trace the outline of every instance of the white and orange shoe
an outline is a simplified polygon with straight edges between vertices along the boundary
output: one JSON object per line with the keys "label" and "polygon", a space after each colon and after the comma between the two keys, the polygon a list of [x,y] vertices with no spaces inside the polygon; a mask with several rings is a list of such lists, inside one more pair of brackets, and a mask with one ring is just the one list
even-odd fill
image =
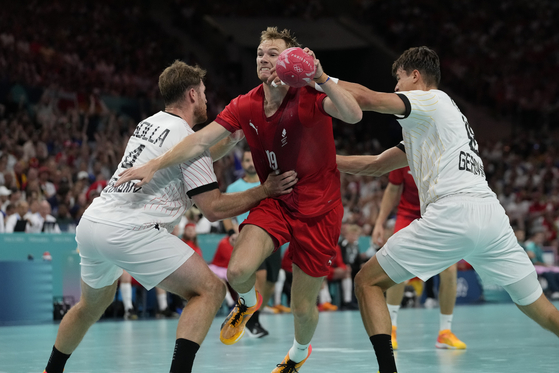
{"label": "white and orange shoe", "polygon": [[442,349],[457,349],[461,350],[467,348],[466,344],[457,338],[448,328],[439,332],[438,338],[436,343],[436,347]]}
{"label": "white and orange shoe", "polygon": [[298,363],[296,363],[289,358],[289,353],[288,353],[280,364],[277,364],[276,368],[271,372],[274,373],[297,373],[301,367],[306,361],[310,355],[312,351],[312,347],[313,346],[309,345],[307,357],[302,361]]}
{"label": "white and orange shoe", "polygon": [[246,306],[243,299],[239,298],[238,302],[222,324],[221,326],[220,337],[221,342],[228,345],[232,345],[242,338],[245,332],[245,325],[254,313],[259,309],[262,304],[263,299],[259,292],[256,290],[257,304],[251,307]]}

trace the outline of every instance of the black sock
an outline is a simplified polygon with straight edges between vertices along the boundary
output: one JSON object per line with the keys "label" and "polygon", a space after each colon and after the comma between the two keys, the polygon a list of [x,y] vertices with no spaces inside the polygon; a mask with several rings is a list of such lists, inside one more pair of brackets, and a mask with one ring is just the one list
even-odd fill
{"label": "black sock", "polygon": [[66,363],[71,354],[65,354],[56,349],[53,345],[53,349],[47,365],[45,369],[46,373],[62,373],[64,369]]}
{"label": "black sock", "polygon": [[391,336],[386,334],[378,334],[370,337],[370,340],[374,348],[379,366],[379,373],[396,373],[397,371],[392,347]]}
{"label": "black sock", "polygon": [[195,356],[200,347],[200,345],[195,342],[185,339],[177,339],[176,342],[171,366],[170,373],[191,373]]}

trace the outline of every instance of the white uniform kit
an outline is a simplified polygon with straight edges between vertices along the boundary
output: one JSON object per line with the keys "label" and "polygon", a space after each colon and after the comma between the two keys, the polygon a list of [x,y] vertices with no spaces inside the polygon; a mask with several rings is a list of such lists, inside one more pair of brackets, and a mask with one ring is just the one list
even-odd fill
{"label": "white uniform kit", "polygon": [[138,124],[128,143],[122,160],[108,184],[101,193],[86,210],[77,228],[76,237],[81,258],[81,267],[82,278],[90,287],[99,288],[110,285],[119,278],[123,268],[149,290],[158,284],[176,270],[195,252],[179,239],[170,233],[181,217],[193,204],[191,198],[195,195],[217,188],[217,183],[209,150],[187,162],[157,171],[149,183],[141,187],[136,187],[134,180],[115,188],[118,175],[128,168],[146,163],[150,160],[163,154],[187,136],[195,133],[184,120],[176,115],[164,112],[159,112]]}
{"label": "white uniform kit", "polygon": [[425,280],[437,274],[462,259],[468,260],[484,281],[504,286],[517,304],[526,305],[535,301],[542,293],[533,266],[522,248],[518,244],[507,215],[487,183],[474,134],[466,118],[447,94],[439,90],[398,92],[406,107],[406,114],[397,118],[402,127],[406,156],[419,193],[422,217],[392,236],[377,254],[379,264],[394,282],[400,283],[415,276]]}

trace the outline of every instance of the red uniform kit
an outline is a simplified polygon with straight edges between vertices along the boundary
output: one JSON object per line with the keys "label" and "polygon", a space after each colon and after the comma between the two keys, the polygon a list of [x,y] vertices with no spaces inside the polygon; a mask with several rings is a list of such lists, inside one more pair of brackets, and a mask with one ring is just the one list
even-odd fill
{"label": "red uniform kit", "polygon": [[396,222],[394,229],[394,233],[408,226],[412,221],[421,217],[420,208],[420,203],[417,188],[409,167],[402,168],[389,172],[389,183],[396,185],[403,185],[403,191],[398,206]]}
{"label": "red uniform kit", "polygon": [[245,95],[237,97],[217,116],[216,121],[231,132],[242,129],[252,152],[255,167],[261,181],[265,181],[269,173],[278,170],[282,172],[293,170],[297,172],[299,180],[292,193],[273,199],[263,200],[260,205],[250,211],[249,216],[241,226],[251,224],[261,227],[272,237],[277,248],[288,242],[293,253],[293,262],[309,275],[318,277],[327,275],[329,263],[335,255],[335,249],[339,237],[343,210],[341,202],[339,173],[337,167],[331,117],[324,111],[322,103],[326,95],[307,87],[298,89],[290,88],[279,109],[272,116],[267,118],[264,111],[264,93],[262,84]]}

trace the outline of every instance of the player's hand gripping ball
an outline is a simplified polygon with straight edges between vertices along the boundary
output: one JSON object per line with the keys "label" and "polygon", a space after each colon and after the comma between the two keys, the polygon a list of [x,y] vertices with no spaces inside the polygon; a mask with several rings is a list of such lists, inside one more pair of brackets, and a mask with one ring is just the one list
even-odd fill
{"label": "player's hand gripping ball", "polygon": [[283,82],[292,87],[299,88],[303,87],[312,81],[316,71],[313,57],[306,53],[301,48],[295,47],[284,50],[279,56],[276,62],[276,72],[278,76]]}

